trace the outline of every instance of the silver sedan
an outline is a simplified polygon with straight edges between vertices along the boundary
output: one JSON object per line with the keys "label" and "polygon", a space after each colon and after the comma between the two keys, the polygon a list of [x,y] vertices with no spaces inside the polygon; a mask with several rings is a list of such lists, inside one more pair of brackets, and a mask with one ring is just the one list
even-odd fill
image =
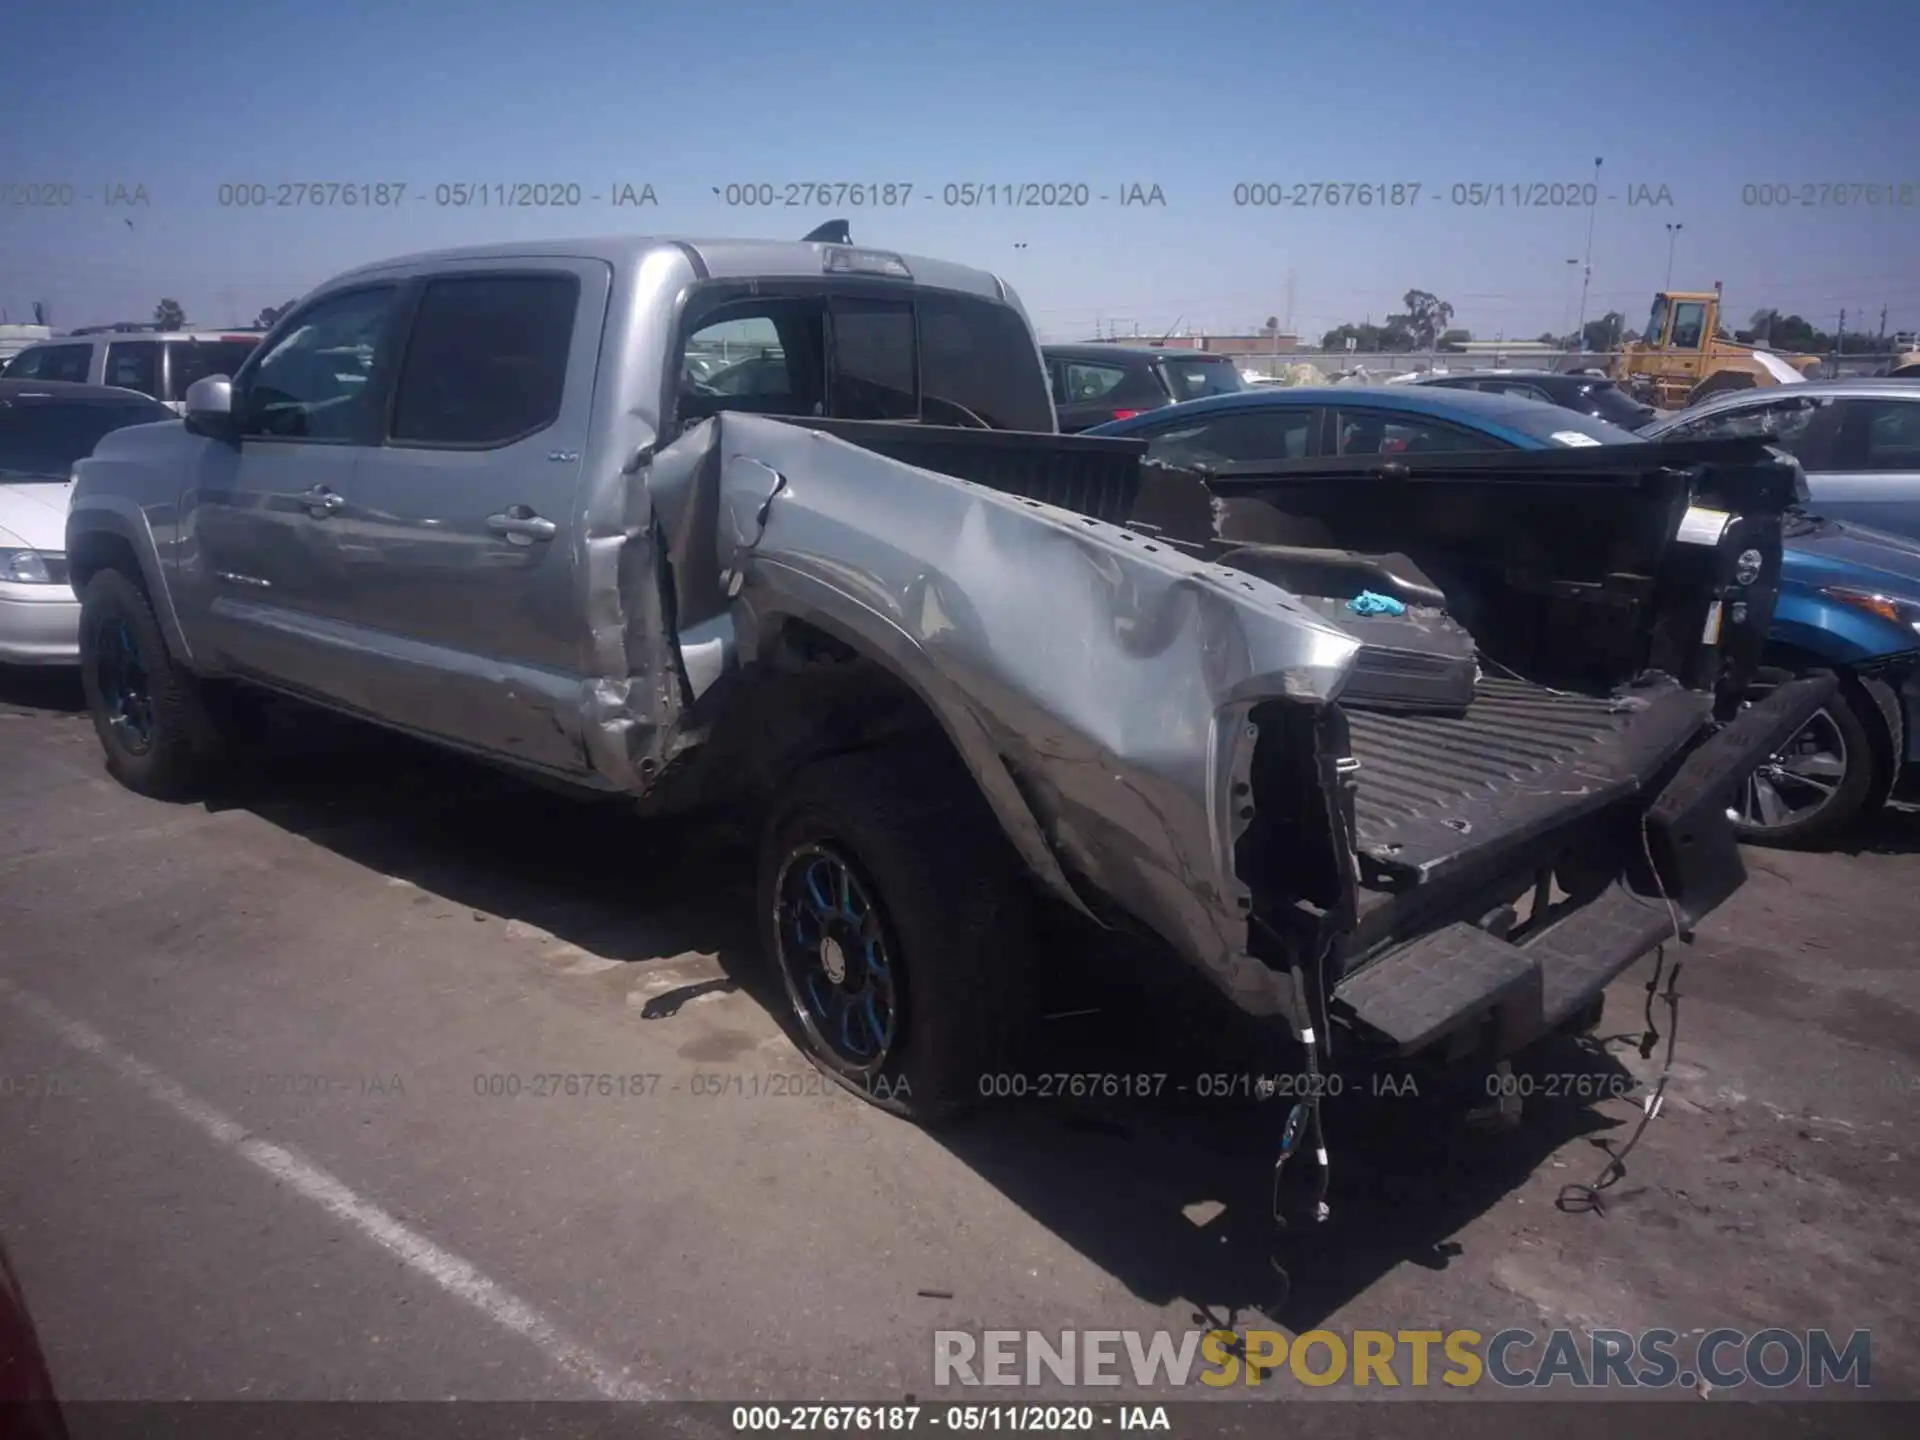
{"label": "silver sedan", "polygon": [[1725,394],[1645,426],[1639,433],[1649,438],[1703,438],[1764,434],[1797,456],[1807,474],[1812,512],[1920,540],[1920,380],[1884,378],[1805,382]]}

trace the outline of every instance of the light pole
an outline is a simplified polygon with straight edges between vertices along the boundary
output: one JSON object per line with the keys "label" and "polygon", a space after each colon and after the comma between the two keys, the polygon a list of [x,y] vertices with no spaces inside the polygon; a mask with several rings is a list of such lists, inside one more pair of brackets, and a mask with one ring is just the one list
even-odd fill
{"label": "light pole", "polygon": [[1667,222],[1665,227],[1669,236],[1669,252],[1665,288],[1671,291],[1671,278],[1673,266],[1674,249],[1678,234],[1683,228],[1682,223]]}
{"label": "light pole", "polygon": [[1594,227],[1599,195],[1599,181],[1603,158],[1596,157],[1594,163],[1593,200],[1589,207],[1589,223],[1586,242],[1584,270],[1580,301],[1577,333],[1583,348],[1585,318],[1591,274],[1591,263]]}
{"label": "light pole", "polygon": [[[1567,320],[1572,311],[1573,303],[1572,286],[1573,272],[1569,269],[1569,286],[1567,302],[1563,310],[1563,334],[1566,333],[1564,328]],[[1569,257],[1565,262],[1570,268],[1581,264],[1579,257]]]}

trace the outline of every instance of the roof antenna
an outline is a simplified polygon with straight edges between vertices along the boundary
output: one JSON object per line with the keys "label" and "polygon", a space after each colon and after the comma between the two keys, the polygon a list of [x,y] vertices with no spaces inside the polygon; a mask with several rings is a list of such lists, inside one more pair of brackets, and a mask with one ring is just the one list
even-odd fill
{"label": "roof antenna", "polygon": [[827,221],[802,237],[802,243],[851,244],[850,222],[844,219]]}

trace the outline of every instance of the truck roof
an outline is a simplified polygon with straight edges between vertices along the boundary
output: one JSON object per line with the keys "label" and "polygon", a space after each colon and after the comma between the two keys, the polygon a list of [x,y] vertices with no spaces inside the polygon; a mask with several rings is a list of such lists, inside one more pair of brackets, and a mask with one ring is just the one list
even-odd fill
{"label": "truck roof", "polygon": [[860,245],[848,247],[801,241],[665,236],[617,236],[594,238],[516,241],[424,251],[362,266],[335,277],[335,281],[464,260],[550,258],[598,259],[620,268],[634,268],[652,253],[673,248],[688,256],[705,275],[717,279],[772,277],[821,277],[824,252],[832,248],[875,249],[898,258],[908,267],[914,284],[956,291],[1004,302],[1009,298],[1005,284],[993,273],[945,261]]}

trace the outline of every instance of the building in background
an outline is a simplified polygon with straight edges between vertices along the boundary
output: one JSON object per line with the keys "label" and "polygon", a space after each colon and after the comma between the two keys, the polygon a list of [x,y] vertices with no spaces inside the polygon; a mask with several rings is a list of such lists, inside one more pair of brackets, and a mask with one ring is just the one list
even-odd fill
{"label": "building in background", "polygon": [[1236,355],[1269,355],[1294,353],[1299,348],[1298,337],[1287,333],[1227,334],[1183,333],[1158,338],[1141,335],[1117,336],[1097,336],[1080,344],[1110,344],[1134,348],[1163,348]]}
{"label": "building in background", "polygon": [[28,346],[51,338],[54,332],[50,326],[34,324],[0,324],[0,364]]}

